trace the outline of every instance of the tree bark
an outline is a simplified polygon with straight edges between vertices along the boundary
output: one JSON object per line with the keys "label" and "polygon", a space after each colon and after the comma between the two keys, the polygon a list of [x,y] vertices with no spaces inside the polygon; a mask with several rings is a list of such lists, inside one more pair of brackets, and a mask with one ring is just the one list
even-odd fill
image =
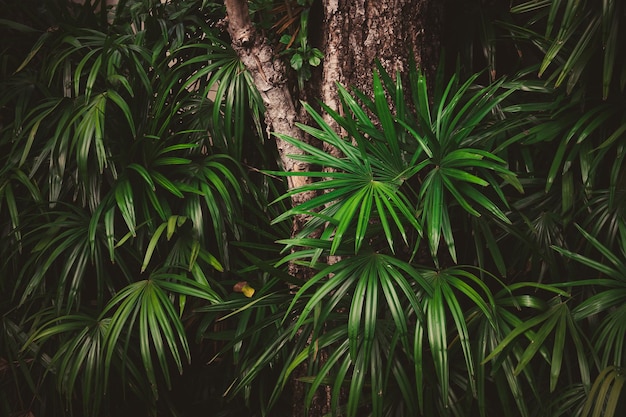
{"label": "tree bark", "polygon": [[443,11],[442,2],[434,0],[324,0],[324,62],[321,92],[323,101],[337,109],[336,82],[348,87],[354,87],[362,91],[371,92],[372,73],[377,59],[389,73],[393,74],[397,71],[403,72],[407,71],[410,54],[414,56],[416,62],[428,75],[435,72],[440,47],[439,42],[439,35]]}
{"label": "tree bark", "polygon": [[[242,62],[250,73],[266,107],[265,122],[269,131],[290,136],[299,140],[304,140],[304,134],[294,124],[297,118],[294,99],[291,94],[287,82],[286,67],[265,36],[256,31],[250,19],[247,0],[225,0],[226,10],[228,18],[228,31],[231,37],[232,45]],[[290,155],[303,154],[300,149],[276,137],[277,147],[283,169],[288,172],[306,172],[310,170],[308,164],[292,159]],[[310,177],[290,176],[288,186],[292,189],[310,182]],[[293,195],[292,202],[296,206],[311,197],[305,193]]]}

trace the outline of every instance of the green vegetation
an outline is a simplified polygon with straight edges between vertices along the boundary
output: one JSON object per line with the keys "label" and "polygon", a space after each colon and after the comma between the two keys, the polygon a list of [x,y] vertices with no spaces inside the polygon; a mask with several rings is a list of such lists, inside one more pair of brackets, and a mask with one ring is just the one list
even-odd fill
{"label": "green vegetation", "polygon": [[[495,17],[476,19],[477,40],[452,43],[446,55],[460,57],[454,73],[441,68],[432,88],[415,65],[403,77],[373,68],[372,95],[340,87],[341,111],[313,103],[303,104],[313,123],[299,126],[305,133],[342,151],[343,157],[332,156],[310,145],[282,136],[305,151],[299,158],[317,168],[315,172],[285,173],[279,169],[273,142],[264,132],[262,100],[223,31],[224,6],[204,0],[120,1],[115,16],[94,7],[25,0],[20,3],[1,1],[0,83],[0,416],[208,415],[213,416],[290,415],[292,376],[306,363],[306,404],[322,384],[331,386],[334,413],[349,416],[613,416],[626,406],[623,390],[626,347],[626,100],[626,63],[618,51],[626,35],[626,6],[617,1],[530,1],[499,12],[475,4],[476,14]],[[319,51],[306,43],[307,1],[296,17],[282,18],[273,1],[255,0],[250,7],[259,25],[289,46],[284,52],[302,86],[320,63]],[[317,181],[287,191],[284,177],[305,174]],[[476,71],[467,57],[469,49],[483,51],[487,71]],[[316,193],[307,203],[291,208],[289,196],[308,190]],[[311,269],[311,278],[304,282],[288,273],[293,264]],[[292,235],[292,217],[305,214],[307,221]],[[342,129],[335,132],[321,115],[326,112]],[[299,27],[289,42],[281,27]],[[513,50],[519,60],[504,60]]]}

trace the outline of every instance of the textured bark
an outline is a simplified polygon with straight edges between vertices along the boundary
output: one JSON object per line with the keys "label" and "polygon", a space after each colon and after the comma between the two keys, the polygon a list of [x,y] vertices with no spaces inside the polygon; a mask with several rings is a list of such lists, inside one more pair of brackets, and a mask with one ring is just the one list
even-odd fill
{"label": "textured bark", "polygon": [[[287,85],[286,68],[265,36],[256,31],[250,20],[247,0],[225,0],[225,4],[228,18],[228,29],[233,47],[250,73],[266,107],[265,119],[268,130],[277,133],[287,135],[300,140],[304,140],[303,132],[294,125],[297,115],[294,104],[294,100]],[[294,160],[288,155],[303,154],[300,149],[276,137],[277,146],[283,169],[288,172],[305,172],[309,170],[308,164]],[[293,176],[288,178],[290,189],[303,185],[311,180],[307,177]],[[304,193],[293,196],[292,202],[297,205],[311,197]]]}
{"label": "textured bark", "polygon": [[322,99],[328,104],[336,103],[336,90],[333,83],[338,82],[344,86],[355,87],[363,91],[371,92],[371,78],[377,59],[388,72],[393,74],[397,71],[407,71],[410,54],[414,56],[416,62],[429,76],[435,73],[440,48],[439,35],[443,11],[443,1],[434,0],[324,0],[324,52],[325,56],[322,83]]}

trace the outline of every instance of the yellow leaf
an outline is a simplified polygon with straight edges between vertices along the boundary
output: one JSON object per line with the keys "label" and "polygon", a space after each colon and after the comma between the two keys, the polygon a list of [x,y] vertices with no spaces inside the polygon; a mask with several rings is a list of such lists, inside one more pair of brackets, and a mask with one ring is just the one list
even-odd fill
{"label": "yellow leaf", "polygon": [[249,298],[253,296],[255,292],[255,289],[248,285],[246,285],[242,287],[242,292],[244,295],[245,296]]}

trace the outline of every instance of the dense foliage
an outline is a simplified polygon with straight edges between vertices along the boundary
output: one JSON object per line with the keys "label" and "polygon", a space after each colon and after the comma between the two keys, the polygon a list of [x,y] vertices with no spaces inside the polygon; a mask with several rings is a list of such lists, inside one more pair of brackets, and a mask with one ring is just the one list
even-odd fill
{"label": "dense foliage", "polygon": [[[238,415],[289,415],[293,374],[306,383],[308,404],[320,385],[331,386],[334,414],[352,416],[611,416],[626,406],[622,392],[626,331],[626,174],[624,161],[626,63],[617,51],[626,35],[623,3],[531,1],[503,10],[472,2],[477,37],[450,42],[448,56],[459,56],[456,72],[441,71],[432,84],[413,66],[404,78],[373,68],[372,96],[340,86],[341,111],[316,103],[303,104],[313,123],[299,126],[305,133],[342,151],[339,158],[289,138],[318,172],[282,173],[263,125],[263,103],[228,41],[222,4],[205,1],[121,1],[115,10],[61,1],[1,1],[0,72],[0,233],[0,414],[9,416]],[[305,84],[321,58],[305,41],[309,2],[294,2],[293,11],[277,1],[251,1],[255,22],[267,31],[297,72],[295,84]],[[311,175],[317,181],[297,189],[285,190],[286,175]],[[289,274],[290,263],[311,268],[311,278],[303,283]],[[316,197],[298,207],[289,207],[291,194],[313,191]],[[304,214],[308,221],[292,236],[291,218]],[[342,129],[335,132],[321,115],[327,112]],[[487,71],[473,70],[480,61]]]}

